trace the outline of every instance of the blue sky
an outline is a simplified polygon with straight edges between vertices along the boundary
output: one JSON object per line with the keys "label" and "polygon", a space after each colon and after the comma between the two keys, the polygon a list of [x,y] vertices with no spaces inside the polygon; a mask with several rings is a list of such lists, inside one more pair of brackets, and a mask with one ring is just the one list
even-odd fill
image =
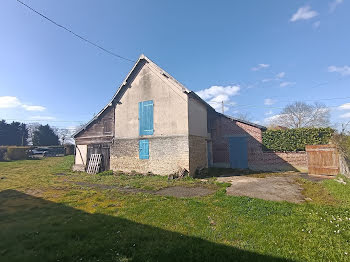
{"label": "blue sky", "polygon": [[[278,114],[285,105],[293,101],[322,102],[331,108],[332,122],[337,125],[350,121],[350,32],[350,0],[300,1],[261,0],[221,1],[112,1],[62,0],[58,1],[22,0],[34,8],[61,24],[114,52],[134,60],[143,53],[172,75],[189,89],[196,91],[209,101],[225,101],[226,113],[234,116],[248,113],[251,120],[266,125],[269,118]],[[71,127],[86,122],[108,102],[132,66],[132,63],[117,59],[83,42],[31,12],[14,0],[1,0],[0,7],[0,118],[49,123],[56,126]]]}

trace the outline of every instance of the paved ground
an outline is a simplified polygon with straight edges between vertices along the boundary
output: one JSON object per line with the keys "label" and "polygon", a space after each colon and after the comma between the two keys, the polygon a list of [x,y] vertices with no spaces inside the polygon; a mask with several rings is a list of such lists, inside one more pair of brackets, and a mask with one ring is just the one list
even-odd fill
{"label": "paved ground", "polygon": [[305,200],[302,194],[302,188],[296,183],[295,179],[299,176],[314,182],[317,182],[328,178],[324,177],[309,176],[306,174],[289,174],[291,175],[275,176],[270,176],[262,178],[251,177],[247,176],[242,176],[220,177],[217,180],[220,182],[227,182],[232,184],[227,190],[228,195],[242,196],[246,196],[268,200],[277,201],[286,201],[295,203],[299,203]]}

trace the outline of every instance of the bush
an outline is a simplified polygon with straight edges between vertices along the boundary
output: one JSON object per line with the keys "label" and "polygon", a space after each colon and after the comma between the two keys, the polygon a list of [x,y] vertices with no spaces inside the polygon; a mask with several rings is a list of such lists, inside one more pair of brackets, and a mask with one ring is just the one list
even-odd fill
{"label": "bush", "polygon": [[21,147],[9,146],[7,149],[6,158],[10,160],[18,160],[27,159],[28,157],[28,153],[29,147]]}
{"label": "bush", "polygon": [[6,154],[7,150],[7,147],[0,147],[0,161],[4,161],[5,159]]}
{"label": "bush", "polygon": [[109,170],[105,171],[98,173],[99,176],[108,176],[113,175],[113,171],[112,170]]}
{"label": "bush", "polygon": [[264,150],[269,151],[285,152],[298,151],[305,151],[305,145],[313,145],[328,144],[334,132],[334,130],[330,128],[297,128],[299,129],[275,130],[268,130],[264,132],[262,137],[263,145]]}

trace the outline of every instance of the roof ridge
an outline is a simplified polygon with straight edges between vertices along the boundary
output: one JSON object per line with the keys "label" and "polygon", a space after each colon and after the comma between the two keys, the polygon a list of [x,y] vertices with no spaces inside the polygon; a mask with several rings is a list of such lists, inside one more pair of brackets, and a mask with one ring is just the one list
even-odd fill
{"label": "roof ridge", "polygon": [[256,127],[260,129],[262,129],[266,130],[267,128],[264,126],[254,123],[250,121],[245,120],[233,117],[234,116],[231,116],[217,112],[219,114],[234,121],[240,122],[242,123]]}

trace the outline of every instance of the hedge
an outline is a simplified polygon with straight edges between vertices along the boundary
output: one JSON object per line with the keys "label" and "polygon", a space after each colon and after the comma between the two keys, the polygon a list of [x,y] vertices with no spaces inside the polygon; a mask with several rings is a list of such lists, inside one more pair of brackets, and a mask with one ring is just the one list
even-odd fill
{"label": "hedge", "polygon": [[268,130],[264,132],[262,138],[263,146],[264,150],[269,151],[282,152],[305,151],[305,145],[311,145],[328,144],[334,132],[334,130],[330,128],[296,128],[298,129],[276,130]]}
{"label": "hedge", "polygon": [[7,146],[0,146],[0,161],[4,161],[5,159],[5,158],[7,151]]}
{"label": "hedge", "polygon": [[6,157],[8,160],[18,160],[27,159],[28,157],[28,149],[29,151],[30,147],[24,147],[10,146],[6,148],[8,149],[7,150]]}

